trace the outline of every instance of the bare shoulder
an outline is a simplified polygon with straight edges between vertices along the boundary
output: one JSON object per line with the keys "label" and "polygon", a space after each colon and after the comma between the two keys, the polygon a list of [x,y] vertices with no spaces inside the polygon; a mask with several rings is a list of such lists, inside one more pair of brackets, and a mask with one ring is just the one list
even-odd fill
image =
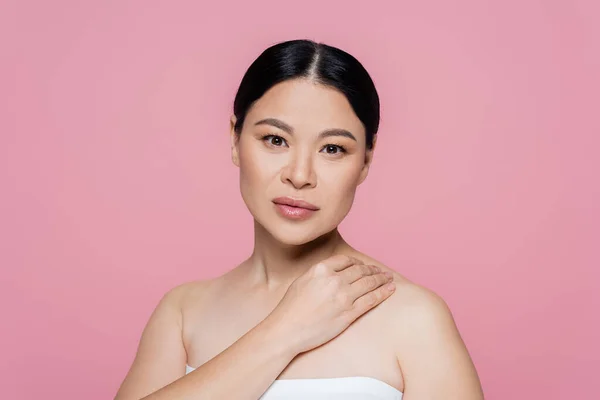
{"label": "bare shoulder", "polygon": [[215,279],[201,279],[199,280],[189,281],[180,284],[172,289],[170,290],[178,295],[180,298],[182,306],[184,306],[187,304],[195,302],[200,298],[205,297],[210,289],[214,285]]}
{"label": "bare shoulder", "polygon": [[396,285],[396,289],[393,294],[380,305],[397,338],[404,332],[408,334],[418,327],[424,329],[429,328],[425,324],[440,324],[450,328],[454,323],[450,309],[446,302],[439,294],[428,288],[412,281],[395,270],[372,258],[365,259],[365,261],[393,274],[393,281]]}
{"label": "bare shoulder", "polygon": [[198,309],[199,306],[203,305],[214,283],[213,280],[196,280],[194,281],[184,282],[170,288],[164,293],[156,309],[167,309],[174,314],[178,315],[179,324],[182,330],[184,330],[184,326],[183,322],[186,316]]}
{"label": "bare shoulder", "polygon": [[219,306],[215,299],[221,300],[229,293],[236,291],[231,288],[238,288],[240,283],[244,281],[238,277],[239,266],[215,277],[199,279],[182,283],[170,290],[169,295],[176,299],[179,303],[183,316],[191,321],[200,318],[203,310],[214,309]]}
{"label": "bare shoulder", "polygon": [[396,271],[372,259],[364,260],[392,273],[396,287],[395,292],[378,306],[388,325],[387,333],[389,342],[394,349],[404,380],[404,393],[415,398],[447,398],[450,393],[455,399],[483,400],[483,393],[477,372],[448,305],[440,295],[428,288],[411,281]]}
{"label": "bare shoulder", "polygon": [[435,319],[437,324],[453,325],[453,320],[451,312],[447,304],[443,298],[431,289],[412,281],[394,269],[368,256],[361,254],[360,258],[366,263],[377,266],[383,270],[391,272],[396,289],[393,294],[378,306],[378,312],[382,314],[392,330],[387,330],[395,335],[395,341],[398,345],[399,337],[406,329],[414,329],[419,318],[423,324],[428,317],[430,324]]}
{"label": "bare shoulder", "polygon": [[[212,296],[217,295],[219,283],[221,277],[216,278],[203,279],[185,282],[178,285],[169,290],[165,295],[179,308],[183,319],[189,321],[200,315],[202,310],[212,303]],[[184,338],[186,335],[185,330],[190,327],[184,325]]]}
{"label": "bare shoulder", "polygon": [[190,284],[180,284],[164,292],[151,314],[143,330],[134,359],[125,378],[120,386],[115,399],[139,399],[165,386],[182,376],[185,372],[183,366],[186,359],[186,352],[182,338],[182,332],[184,325],[182,309],[184,302],[190,291]]}
{"label": "bare shoulder", "polygon": [[410,280],[405,277],[396,271],[389,269],[393,275],[393,281],[396,286],[396,291],[384,302],[387,303],[386,309],[389,313],[390,321],[396,325],[398,329],[407,328],[408,325],[416,323],[416,319],[437,319],[437,323],[449,323],[453,319],[450,308],[444,299],[437,293],[431,289]]}
{"label": "bare shoulder", "polygon": [[389,339],[394,346],[397,360],[402,371],[406,395],[417,398],[447,398],[469,400],[483,400],[483,392],[477,371],[447,303],[441,296],[429,289],[414,283],[402,283],[389,299],[388,315],[391,325],[390,333],[394,336]]}
{"label": "bare shoulder", "polygon": [[428,288],[412,281],[395,270],[388,267],[380,263],[374,262],[373,264],[393,274],[393,279],[396,289],[393,294],[379,306],[387,319],[394,329],[396,335],[401,334],[403,329],[411,329],[419,318],[423,322],[428,318],[430,323],[437,319],[437,323],[448,324],[453,324],[453,318],[449,307],[446,302],[439,294]]}
{"label": "bare shoulder", "polygon": [[202,322],[209,312],[219,305],[214,302],[222,292],[221,285],[222,276],[216,278],[196,280],[183,283],[173,289],[179,299],[179,304],[182,320],[182,337],[185,349],[189,351],[192,347],[193,340],[197,332],[197,328],[202,325]]}
{"label": "bare shoulder", "polygon": [[205,292],[204,288],[209,287],[209,281],[198,280],[198,281],[183,282],[167,289],[162,296],[159,304],[183,310],[187,302],[189,304],[190,298],[198,296]]}
{"label": "bare shoulder", "polygon": [[403,325],[407,322],[405,318],[417,318],[422,317],[424,312],[430,315],[449,316],[450,311],[446,303],[442,297],[432,290],[412,281],[394,269],[371,257],[362,254],[358,257],[366,263],[377,266],[383,270],[393,273],[393,281],[396,286],[395,292],[381,304],[381,308],[390,313],[390,320]]}

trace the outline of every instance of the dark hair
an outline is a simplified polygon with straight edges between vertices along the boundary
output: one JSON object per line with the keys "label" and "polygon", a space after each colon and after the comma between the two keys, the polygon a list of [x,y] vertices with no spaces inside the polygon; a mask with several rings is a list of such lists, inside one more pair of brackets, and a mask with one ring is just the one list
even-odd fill
{"label": "dark hair", "polygon": [[257,100],[269,89],[276,84],[289,79],[300,78],[308,78],[318,83],[332,87],[343,93],[348,100],[355,113],[365,127],[367,149],[372,149],[373,139],[378,130],[380,117],[380,108],[379,97],[371,77],[359,61],[351,55],[341,49],[309,40],[291,40],[276,44],[264,50],[256,60],[249,67],[242,79],[234,101],[233,111],[237,119],[235,126],[236,133],[240,134],[246,114],[253,103]]}

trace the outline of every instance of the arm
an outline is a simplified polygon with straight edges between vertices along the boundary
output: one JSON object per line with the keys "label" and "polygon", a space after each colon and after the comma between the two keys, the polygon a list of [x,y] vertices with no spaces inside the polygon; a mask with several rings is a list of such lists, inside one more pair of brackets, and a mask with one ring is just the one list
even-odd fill
{"label": "arm", "polygon": [[181,285],[166,294],[158,304],[143,332],[135,359],[114,400],[177,400],[220,399],[228,398],[244,400],[257,400],[297,354],[294,344],[284,336],[272,322],[266,319],[248,332],[224,351],[189,374],[185,376],[186,353],[182,338],[182,319],[180,302],[185,289]]}
{"label": "arm", "polygon": [[406,290],[401,289],[396,292],[401,295],[396,297],[394,324],[395,340],[397,344],[397,356],[404,378],[404,400],[430,400],[437,399],[460,400],[483,400],[484,396],[477,372],[456,326],[450,310],[444,300],[437,294],[412,282]]}

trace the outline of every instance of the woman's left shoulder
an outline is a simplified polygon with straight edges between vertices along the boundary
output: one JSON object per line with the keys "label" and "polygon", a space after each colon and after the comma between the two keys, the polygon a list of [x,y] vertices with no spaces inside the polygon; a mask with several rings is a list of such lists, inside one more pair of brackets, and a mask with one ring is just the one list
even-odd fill
{"label": "woman's left shoulder", "polygon": [[[445,300],[438,294],[432,290],[409,280],[396,271],[382,264],[369,260],[368,262],[393,273],[396,289],[393,294],[376,307],[381,307],[381,315],[385,321],[388,342],[392,347],[404,376],[412,376],[411,384],[411,393],[418,393],[428,398],[439,398],[446,393],[456,393],[458,398],[483,399],[483,393],[476,369],[458,329],[452,313]],[[448,364],[453,366],[449,371]]]}
{"label": "woman's left shoulder", "polygon": [[445,300],[437,293],[431,289],[412,281],[397,271],[370,257],[363,257],[365,262],[378,267],[385,271],[391,272],[393,276],[393,281],[396,287],[394,293],[380,305],[382,309],[391,322],[407,322],[406,319],[423,317],[425,313],[430,316],[437,317],[443,319],[451,313]]}

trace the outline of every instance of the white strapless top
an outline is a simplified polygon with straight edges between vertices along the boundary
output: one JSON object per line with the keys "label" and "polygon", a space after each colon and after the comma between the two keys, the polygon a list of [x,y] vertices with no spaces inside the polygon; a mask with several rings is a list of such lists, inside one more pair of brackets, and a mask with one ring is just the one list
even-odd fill
{"label": "white strapless top", "polygon": [[[389,384],[375,378],[363,376],[357,376],[353,377],[327,378],[303,379],[276,379],[258,400],[299,400],[303,399],[318,400],[401,400],[403,393]],[[186,375],[195,369],[186,364]]]}

